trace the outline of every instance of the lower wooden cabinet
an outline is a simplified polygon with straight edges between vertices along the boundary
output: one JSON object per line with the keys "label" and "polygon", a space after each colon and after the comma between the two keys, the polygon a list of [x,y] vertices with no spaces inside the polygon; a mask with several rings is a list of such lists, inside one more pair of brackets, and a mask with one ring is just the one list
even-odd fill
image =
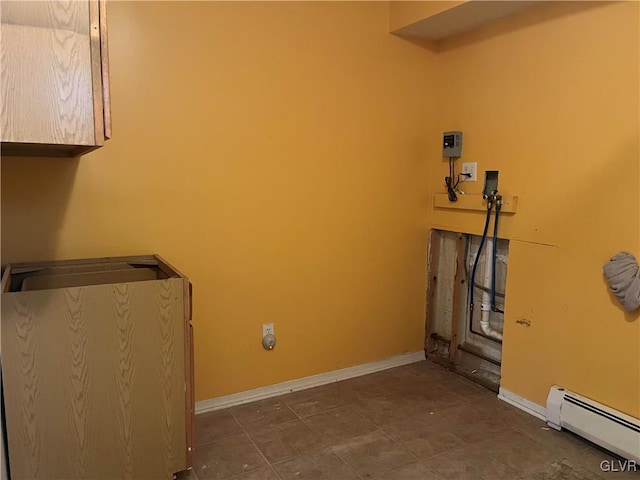
{"label": "lower wooden cabinet", "polygon": [[166,479],[190,466],[193,449],[193,348],[191,318],[191,286],[187,278],[157,256],[143,256],[13,265],[7,266],[2,277],[1,325],[2,373],[11,479],[125,479]]}

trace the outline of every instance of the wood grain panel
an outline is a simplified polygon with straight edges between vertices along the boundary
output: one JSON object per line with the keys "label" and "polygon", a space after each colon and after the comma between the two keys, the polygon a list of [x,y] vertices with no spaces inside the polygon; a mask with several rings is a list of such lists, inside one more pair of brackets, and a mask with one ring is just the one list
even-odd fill
{"label": "wood grain panel", "polygon": [[186,424],[186,460],[188,468],[193,466],[195,442],[195,427],[194,423],[195,417],[195,398],[194,351],[194,342],[192,320],[192,284],[188,279],[184,278],[184,299],[185,331],[185,374],[186,378],[185,383],[185,387],[186,393],[185,398],[186,404],[185,409],[187,413]]}
{"label": "wood grain panel", "polygon": [[158,278],[156,270],[147,268],[129,268],[131,269],[113,270],[98,272],[90,272],[61,274],[39,275],[28,277],[22,283],[21,291],[72,287],[77,286],[86,286],[103,284],[155,280]]}
{"label": "wood grain panel", "polygon": [[3,294],[1,308],[3,368],[10,463],[13,478],[136,478],[171,479],[171,474],[186,468],[185,439],[186,433],[185,388],[184,278]]}
{"label": "wood grain panel", "polygon": [[[434,208],[486,212],[487,206],[486,202],[481,194],[473,194],[459,195],[457,202],[450,202],[447,194],[434,194]],[[518,196],[502,195],[502,201],[501,214],[516,214],[518,207]]]}
{"label": "wood grain panel", "polygon": [[[33,414],[42,408],[42,398],[39,388],[36,353],[38,345],[33,313],[27,298],[23,295],[2,301],[1,319],[5,317],[7,311],[11,311],[12,323],[2,325],[3,379],[6,407],[10,404],[6,399],[11,393],[14,397],[11,409],[7,408],[6,427],[14,432],[14,441],[10,449],[20,451],[21,455],[34,460],[23,465],[21,474],[25,478],[36,478],[42,474],[40,457],[42,442],[42,417]],[[14,417],[26,419],[24,422],[14,422],[9,413],[10,409]],[[5,338],[15,339],[15,344],[7,347]],[[12,362],[7,359],[13,354]]]}
{"label": "wood grain panel", "polygon": [[102,64],[100,30],[100,14],[98,0],[89,0],[89,7],[90,37],[91,64],[92,88],[93,101],[94,143],[97,145],[103,145],[105,140],[103,103]]}
{"label": "wood grain panel", "polygon": [[[23,7],[14,6],[12,1],[3,3],[0,60],[0,77],[2,100],[1,125],[3,142],[81,145],[93,145],[95,141],[93,93],[91,67],[90,36],[80,25],[89,25],[89,3],[81,1],[52,2],[26,2],[30,17],[26,20],[20,15],[10,13],[13,7],[23,12]],[[13,16],[22,21],[34,24],[9,23]],[[9,18],[4,14],[9,6]]]}
{"label": "wood grain panel", "polygon": [[185,409],[187,413],[186,422],[186,458],[188,468],[193,465],[195,438],[194,420],[195,416],[195,398],[194,359],[193,338],[192,315],[193,288],[191,282],[172,265],[159,255],[155,254],[154,258],[157,263],[159,269],[166,273],[168,277],[179,276],[183,278],[184,327],[185,343]]}
{"label": "wood grain panel", "polygon": [[132,420],[133,389],[136,378],[136,364],[133,357],[134,328],[135,326],[131,318],[131,299],[129,293],[129,284],[114,285],[114,309],[117,331],[117,337],[118,343],[115,351],[118,356],[118,366],[115,372],[115,381],[119,400],[117,412],[119,445],[120,458],[122,463],[121,478],[126,479],[133,479],[133,461],[134,449],[133,445],[134,427]]}
{"label": "wood grain panel", "polygon": [[[174,334],[176,329],[174,327],[175,311],[176,307],[181,310],[181,306],[175,304],[172,297],[173,293],[168,282],[160,283],[158,310],[158,327],[155,331],[156,335],[156,341],[161,349],[161,361],[156,364],[156,374],[162,386],[161,400],[165,411],[170,411],[176,396],[184,396],[184,391],[180,395],[180,388],[177,392],[172,380],[176,375],[183,376],[184,371],[175,371],[176,355],[184,355],[184,348],[176,352]],[[167,445],[172,445],[171,439],[174,434],[173,418],[167,416],[161,423],[161,433]],[[180,445],[177,450],[169,451],[163,458],[166,471],[170,470],[179,454]]]}
{"label": "wood grain panel", "polygon": [[453,285],[452,312],[450,341],[449,352],[449,359],[454,363],[458,349],[458,326],[460,322],[461,311],[460,298],[460,292],[463,287],[459,286],[464,284],[465,274],[466,248],[465,240],[462,235],[458,235],[456,242],[456,267]]}
{"label": "wood grain panel", "polygon": [[77,0],[57,0],[39,1],[37,5],[30,1],[9,1],[3,0],[0,4],[2,16],[1,22],[4,24],[25,25],[50,29],[56,29],[67,30],[84,35],[89,35],[89,25],[86,18],[81,15],[82,10],[78,10]]}
{"label": "wood grain panel", "polygon": [[104,122],[104,135],[105,139],[111,138],[111,117],[110,86],[109,63],[108,37],[106,0],[99,0],[100,41],[102,69],[101,68],[102,78],[103,110]]}
{"label": "wood grain panel", "polygon": [[70,411],[70,426],[72,446],[70,450],[76,453],[75,464],[79,478],[87,478],[89,471],[89,444],[88,446],[90,420],[88,400],[92,397],[87,391],[90,385],[89,373],[87,326],[84,321],[83,314],[84,305],[83,296],[85,289],[77,288],[69,288],[64,290],[66,309],[66,341],[62,344],[71,346],[64,352],[65,356],[64,363],[70,367],[68,371],[69,381],[64,383],[66,404]]}

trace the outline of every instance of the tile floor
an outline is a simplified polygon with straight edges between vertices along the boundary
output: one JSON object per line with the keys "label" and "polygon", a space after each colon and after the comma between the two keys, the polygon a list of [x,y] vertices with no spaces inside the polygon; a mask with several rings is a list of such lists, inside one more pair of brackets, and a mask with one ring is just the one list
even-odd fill
{"label": "tile floor", "polygon": [[325,480],[464,480],[468,479],[509,480],[610,480],[640,479],[640,472],[602,472],[600,462],[614,457],[569,434],[549,430],[544,423],[498,400],[494,394],[430,362],[422,362],[258,402],[196,416],[196,450],[194,466],[185,478],[195,480],[285,480],[302,479]]}

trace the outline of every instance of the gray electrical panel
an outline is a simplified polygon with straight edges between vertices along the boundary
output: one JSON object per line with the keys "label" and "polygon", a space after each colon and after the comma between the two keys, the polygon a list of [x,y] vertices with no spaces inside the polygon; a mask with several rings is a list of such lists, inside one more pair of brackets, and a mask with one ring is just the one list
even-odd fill
{"label": "gray electrical panel", "polygon": [[448,132],[444,132],[443,137],[443,157],[461,157],[462,151],[462,131],[450,131]]}

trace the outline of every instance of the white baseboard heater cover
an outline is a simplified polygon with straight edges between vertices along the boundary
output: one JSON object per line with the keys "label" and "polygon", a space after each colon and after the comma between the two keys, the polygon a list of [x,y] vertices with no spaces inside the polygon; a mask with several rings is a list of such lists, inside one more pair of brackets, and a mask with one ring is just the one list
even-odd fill
{"label": "white baseboard heater cover", "polygon": [[640,463],[640,421],[630,416],[558,386],[553,386],[548,395],[546,412],[548,425],[558,430],[566,429],[626,459]]}

